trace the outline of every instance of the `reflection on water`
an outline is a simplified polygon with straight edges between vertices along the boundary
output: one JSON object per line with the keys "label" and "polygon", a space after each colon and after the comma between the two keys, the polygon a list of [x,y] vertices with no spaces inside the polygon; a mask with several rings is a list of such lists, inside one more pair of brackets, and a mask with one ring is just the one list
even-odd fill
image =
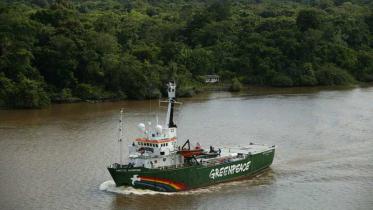
{"label": "reflection on water", "polygon": [[303,88],[281,89],[251,88],[247,91],[239,93],[219,92],[205,93],[192,98],[182,99],[183,104],[177,112],[176,120],[178,125],[179,143],[189,139],[206,147],[210,145],[242,145],[253,142],[277,145],[275,161],[270,170],[251,179],[221,184],[188,192],[174,193],[163,193],[146,192],[128,188],[115,188],[110,181],[110,176],[105,167],[119,158],[116,142],[118,113],[120,108],[125,107],[125,120],[126,136],[128,141],[138,135],[137,123],[150,120],[155,121],[155,113],[164,118],[163,110],[157,108],[158,101],[131,101],[96,103],[58,104],[42,110],[0,110],[0,209],[370,209],[373,204],[373,87],[335,89]]}

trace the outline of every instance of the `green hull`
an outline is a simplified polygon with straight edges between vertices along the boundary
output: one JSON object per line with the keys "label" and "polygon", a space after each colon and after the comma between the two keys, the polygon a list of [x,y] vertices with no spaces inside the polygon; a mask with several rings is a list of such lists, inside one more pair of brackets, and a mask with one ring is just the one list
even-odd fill
{"label": "green hull", "polygon": [[274,157],[275,149],[272,149],[264,152],[247,156],[245,159],[210,166],[198,165],[190,166],[186,167],[162,169],[150,169],[141,167],[129,168],[126,166],[107,167],[117,186],[131,186],[135,188],[148,189],[158,191],[169,192],[182,191],[206,186],[238,179],[249,177],[263,170],[271,165]]}

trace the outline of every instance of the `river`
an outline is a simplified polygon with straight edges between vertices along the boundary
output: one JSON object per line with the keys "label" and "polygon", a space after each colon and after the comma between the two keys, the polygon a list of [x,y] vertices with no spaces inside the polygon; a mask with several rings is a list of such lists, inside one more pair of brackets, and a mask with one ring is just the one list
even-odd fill
{"label": "river", "polygon": [[114,188],[106,166],[119,159],[119,151],[117,143],[119,110],[123,107],[125,111],[125,136],[128,141],[140,134],[136,126],[140,122],[156,119],[154,113],[158,113],[161,120],[164,116],[156,101],[131,101],[96,103],[56,104],[41,110],[0,110],[0,209],[12,210],[53,209],[229,209],[373,209],[373,87],[355,87],[357,88],[333,89],[303,88],[281,89],[252,88],[241,93],[217,92],[206,93],[190,98],[179,99],[183,104],[177,109],[176,120],[180,145],[187,139],[207,147],[211,145],[243,145],[252,142],[277,145],[275,160],[271,168],[264,173],[253,178],[180,193],[158,193],[127,188]]}

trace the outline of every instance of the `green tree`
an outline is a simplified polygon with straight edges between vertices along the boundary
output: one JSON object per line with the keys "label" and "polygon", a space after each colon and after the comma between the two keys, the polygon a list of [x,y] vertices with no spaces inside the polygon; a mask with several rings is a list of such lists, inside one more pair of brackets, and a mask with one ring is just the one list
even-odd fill
{"label": "green tree", "polygon": [[354,80],[352,76],[344,70],[341,69],[337,67],[333,64],[325,64],[320,67],[320,68],[321,69],[316,72],[316,76],[320,85],[346,85],[354,83]]}
{"label": "green tree", "polygon": [[296,21],[298,27],[301,31],[305,31],[311,28],[313,29],[317,29],[321,23],[320,16],[317,10],[313,9],[305,9],[300,11],[299,12]]}
{"label": "green tree", "polygon": [[272,82],[272,85],[278,87],[288,87],[293,86],[293,82],[291,78],[283,74],[278,74],[274,76],[271,82]]}
{"label": "green tree", "polygon": [[213,20],[220,21],[228,19],[231,15],[231,5],[230,1],[226,0],[215,0],[206,10],[209,14],[209,15]]}
{"label": "green tree", "polygon": [[241,90],[242,89],[242,85],[240,81],[236,78],[233,78],[231,82],[230,91],[237,92]]}
{"label": "green tree", "polygon": [[5,76],[4,73],[0,73],[0,106],[8,106],[12,105],[12,97],[15,93],[16,91],[14,82]]}
{"label": "green tree", "polygon": [[75,77],[74,72],[77,67],[78,63],[77,56],[78,58],[78,48],[73,40],[65,36],[61,35],[57,35],[50,38],[47,46],[44,46],[37,51],[36,52],[36,58],[37,66],[47,82],[58,88],[73,87],[75,86],[77,81]]}
{"label": "green tree", "polygon": [[50,99],[43,87],[43,83],[38,81],[28,79],[24,77],[21,77],[19,82],[15,85],[15,90],[11,95],[11,99],[8,100],[8,104],[12,106],[12,107],[21,108],[41,108],[46,106],[50,104]]}

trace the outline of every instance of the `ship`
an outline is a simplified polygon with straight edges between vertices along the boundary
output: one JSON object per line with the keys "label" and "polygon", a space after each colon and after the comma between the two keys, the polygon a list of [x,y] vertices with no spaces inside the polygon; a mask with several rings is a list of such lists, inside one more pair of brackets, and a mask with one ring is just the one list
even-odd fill
{"label": "ship", "polygon": [[[248,143],[246,146],[220,147],[209,146],[206,150],[198,143],[193,147],[189,139],[183,145],[178,145],[177,136],[177,126],[174,121],[174,115],[176,100],[176,86],[175,82],[168,82],[167,87],[168,98],[165,102],[168,108],[164,125],[159,125],[151,126],[150,121],[146,127],[144,123],[138,124],[139,132],[139,137],[128,143],[128,156],[123,164],[123,151],[122,147],[123,138],[119,137],[120,147],[120,158],[119,163],[114,163],[107,167],[109,172],[117,186],[126,186],[141,189],[145,189],[164,192],[173,192],[184,191],[230,181],[248,178],[252,177],[260,173],[269,168],[273,161],[275,153],[275,145],[271,146],[260,144]],[[119,122],[123,124],[123,110],[121,110],[121,116]],[[123,129],[120,124],[119,129],[122,137]]]}

